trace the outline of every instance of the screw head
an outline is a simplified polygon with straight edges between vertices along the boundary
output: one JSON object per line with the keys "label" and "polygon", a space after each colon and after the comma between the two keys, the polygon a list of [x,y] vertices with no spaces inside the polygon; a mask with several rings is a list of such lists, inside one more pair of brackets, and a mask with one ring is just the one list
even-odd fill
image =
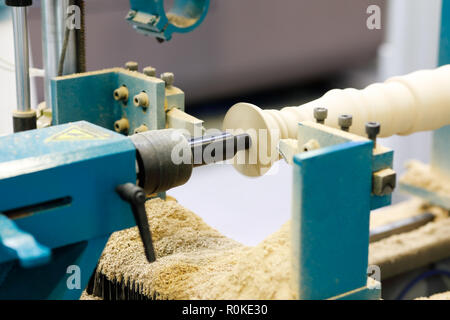
{"label": "screw head", "polygon": [[342,114],[344,115],[340,115],[338,119],[338,125],[342,128],[347,129],[351,127],[352,125],[352,119],[353,121],[352,115],[346,114]]}
{"label": "screw head", "polygon": [[174,74],[170,72],[166,72],[166,73],[161,74],[160,78],[165,82],[167,87],[169,87],[173,85],[174,81]]}
{"label": "screw head", "polygon": [[315,118],[317,122],[322,123],[324,122],[328,115],[328,109],[323,107],[316,107],[314,110],[314,118]]}
{"label": "screw head", "polygon": [[138,63],[133,61],[130,61],[125,64],[125,68],[129,70],[130,71],[138,71]]}
{"label": "screw head", "polygon": [[156,75],[156,69],[154,67],[148,66],[143,69],[143,73],[148,76],[153,77],[157,76]]}
{"label": "screw head", "polygon": [[365,126],[365,130],[367,134],[370,139],[375,138],[380,132],[380,123],[376,122],[367,122]]}

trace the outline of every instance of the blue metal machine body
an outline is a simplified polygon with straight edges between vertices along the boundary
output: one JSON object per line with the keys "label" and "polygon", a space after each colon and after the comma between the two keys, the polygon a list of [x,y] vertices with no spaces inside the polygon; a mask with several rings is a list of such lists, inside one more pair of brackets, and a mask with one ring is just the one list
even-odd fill
{"label": "blue metal machine body", "polygon": [[[1,219],[0,228],[0,298],[28,298],[33,299],[54,298],[71,299],[78,298],[85,287],[110,234],[115,231],[134,226],[135,222],[129,204],[120,199],[115,190],[117,185],[136,182],[136,153],[134,145],[127,137],[86,122],[82,121],[53,127],[14,134],[0,138],[0,193],[2,197],[0,204]],[[81,271],[81,289],[69,290],[66,284],[67,277],[66,270],[70,265],[77,265]]]}
{"label": "blue metal machine body", "polygon": [[138,31],[144,34],[154,36],[158,39],[163,40],[170,40],[174,32],[183,33],[190,32],[199,26],[203,21],[208,11],[210,0],[174,0],[172,8],[165,8],[164,0],[130,0],[131,9],[126,18],[129,23]]}
{"label": "blue metal machine body", "polygon": [[[133,72],[118,68],[59,77],[52,80],[53,124],[55,125],[84,120],[114,131],[114,122],[123,118],[128,118],[130,126],[129,132],[133,133],[135,129],[145,124],[149,130],[161,129],[165,128],[166,121],[165,110],[166,99],[165,94],[165,83],[161,79],[150,77],[138,72]],[[137,107],[133,104],[133,97],[141,92],[146,92],[149,97],[149,106],[145,108]],[[122,86],[126,86],[129,92],[127,101],[116,101],[113,96],[114,90]],[[184,94],[182,94],[181,101],[177,101],[177,106],[184,110]]]}
{"label": "blue metal machine body", "polygon": [[299,146],[313,139],[319,143],[320,149],[298,154],[294,157],[292,220],[292,234],[294,282],[300,299],[380,299],[380,289],[368,287],[367,269],[368,265],[369,227],[370,211],[391,203],[391,196],[376,196],[372,194],[372,176],[374,172],[392,167],[393,151],[379,146],[373,151],[373,142],[361,137],[313,123],[306,122],[299,124]]}

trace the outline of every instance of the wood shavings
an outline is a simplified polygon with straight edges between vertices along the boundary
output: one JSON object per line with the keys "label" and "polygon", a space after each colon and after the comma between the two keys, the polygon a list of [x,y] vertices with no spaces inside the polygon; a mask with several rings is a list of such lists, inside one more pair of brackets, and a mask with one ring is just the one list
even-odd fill
{"label": "wood shavings", "polygon": [[450,300],[450,291],[448,292],[446,292],[433,295],[429,297],[421,297],[414,300]]}
{"label": "wood shavings", "polygon": [[[143,246],[136,227],[112,234],[99,262],[98,269],[111,280],[125,281],[130,280],[139,284],[143,294],[151,297],[156,291],[158,299],[294,299],[295,295],[290,288],[291,271],[290,222],[286,223],[282,228],[255,247],[249,247],[227,238],[209,226],[200,218],[174,201],[164,202],[158,198],[147,202],[146,207],[153,235],[157,261],[150,264],[146,261]],[[370,249],[369,264],[381,265],[383,279],[389,276],[409,270],[448,255],[450,248],[450,219],[442,216],[439,222],[433,222],[413,231],[388,238],[371,244]],[[404,218],[405,205],[394,208],[398,211],[397,219]],[[420,201],[415,200],[405,208],[423,207]],[[391,210],[390,215],[397,216],[391,207],[385,210]],[[420,213],[422,209],[415,208],[416,213]]]}
{"label": "wood shavings", "polygon": [[112,235],[101,257],[98,269],[111,280],[125,281],[132,280],[139,284],[144,294],[151,297],[156,291],[161,299],[282,299],[293,298],[288,284],[290,265],[288,224],[281,230],[254,248],[244,246],[223,236],[216,230],[210,227],[200,218],[175,202],[165,202],[159,199],[148,201],[146,207],[152,231],[157,259],[155,263],[149,264],[145,259],[142,245],[136,228],[128,229]]}
{"label": "wood shavings", "polygon": [[406,184],[425,189],[429,191],[437,193],[445,196],[450,198],[450,179],[449,177],[438,172],[428,165],[426,165],[418,161],[413,160],[406,163],[407,170],[406,174],[400,179],[400,182]]}

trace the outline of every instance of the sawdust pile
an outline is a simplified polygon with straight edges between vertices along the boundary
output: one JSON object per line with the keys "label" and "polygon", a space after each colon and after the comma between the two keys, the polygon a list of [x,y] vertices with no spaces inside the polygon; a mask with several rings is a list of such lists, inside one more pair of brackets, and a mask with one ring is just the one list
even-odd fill
{"label": "sawdust pile", "polygon": [[450,300],[450,291],[448,292],[446,292],[433,295],[429,297],[424,297],[418,298],[415,300]]}
{"label": "sawdust pile", "polygon": [[[136,227],[114,233],[110,238],[99,262],[98,269],[111,280],[117,280],[121,282],[135,282],[145,295],[152,297],[155,293],[158,299],[203,299],[207,300],[230,299],[294,299],[295,295],[290,289],[291,269],[290,222],[286,223],[282,228],[255,247],[248,247],[226,237],[208,225],[199,217],[175,202],[157,199],[147,202],[146,207],[154,241],[157,261],[150,264],[146,261],[143,246]],[[393,218],[405,218],[405,212],[417,214],[426,210],[435,213],[436,220],[413,231],[392,236],[369,245],[369,263],[380,265],[383,279],[423,265],[447,257],[450,246],[450,222],[448,212],[424,205],[421,201],[414,200],[410,202],[386,208],[386,212],[379,212],[371,222],[371,227],[392,222]]]}
{"label": "sawdust pile", "polygon": [[413,160],[406,163],[407,173],[399,180],[403,183],[409,184],[416,187],[423,188],[427,190],[441,194],[445,196],[450,196],[450,180],[447,176],[443,175],[438,172],[434,171],[429,165],[426,165],[418,161]]}
{"label": "sawdust pile", "polygon": [[200,218],[174,201],[164,202],[158,198],[147,203],[146,207],[152,231],[157,261],[151,264],[146,261],[142,244],[136,227],[112,234],[98,264],[98,269],[111,280],[134,281],[140,285],[143,295],[152,296],[156,292],[159,299],[293,299],[294,295],[289,288],[290,266],[289,224],[284,225],[280,230],[255,247],[247,247],[222,235],[216,230],[209,226]]}

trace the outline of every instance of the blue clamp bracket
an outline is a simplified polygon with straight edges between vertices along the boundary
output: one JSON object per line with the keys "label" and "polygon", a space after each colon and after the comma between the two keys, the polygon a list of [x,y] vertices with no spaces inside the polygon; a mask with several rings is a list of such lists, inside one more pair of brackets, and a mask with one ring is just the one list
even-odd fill
{"label": "blue clamp bracket", "polygon": [[172,7],[166,12],[164,4],[164,0],[130,0],[131,9],[125,19],[138,31],[146,35],[150,35],[155,36],[159,41],[170,40],[174,32],[185,33],[192,31],[202,23],[208,11],[210,0],[175,0]]}
{"label": "blue clamp bracket", "polygon": [[50,262],[51,253],[50,249],[38,243],[32,235],[21,230],[17,226],[14,222],[4,215],[0,213],[0,245],[15,251],[22,267],[29,268],[40,266]]}

